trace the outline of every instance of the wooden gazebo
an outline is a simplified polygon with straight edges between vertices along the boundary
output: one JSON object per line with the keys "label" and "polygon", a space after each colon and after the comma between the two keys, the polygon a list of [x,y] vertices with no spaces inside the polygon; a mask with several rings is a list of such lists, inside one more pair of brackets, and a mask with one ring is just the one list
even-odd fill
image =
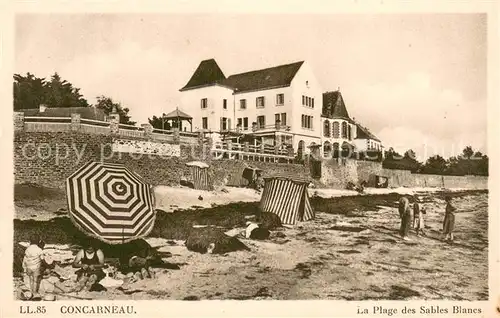
{"label": "wooden gazebo", "polygon": [[163,121],[166,122],[171,121],[171,126],[174,127],[174,123],[177,123],[177,127],[178,127],[181,132],[182,130],[182,123],[183,121],[187,121],[190,125],[190,132],[193,129],[192,118],[191,116],[178,109],[178,106],[175,110],[163,116]]}

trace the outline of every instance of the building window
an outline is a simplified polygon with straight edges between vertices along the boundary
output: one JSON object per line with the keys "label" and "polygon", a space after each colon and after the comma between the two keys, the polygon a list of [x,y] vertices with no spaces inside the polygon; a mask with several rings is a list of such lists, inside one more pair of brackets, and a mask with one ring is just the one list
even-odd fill
{"label": "building window", "polygon": [[240,102],[240,109],[246,109],[246,99],[241,99]]}
{"label": "building window", "polygon": [[349,141],[350,140],[352,140],[352,132],[351,125],[348,125],[348,129],[347,133]]}
{"label": "building window", "polygon": [[202,129],[208,129],[208,118],[206,117],[202,117]]}
{"label": "building window", "polygon": [[280,106],[283,105],[284,105],[284,94],[277,94],[276,97],[276,105]]}
{"label": "building window", "polygon": [[286,126],[287,124],[287,118],[286,113],[281,113],[281,125]]}
{"label": "building window", "polygon": [[302,98],[302,105],[307,107],[314,108],[314,98],[306,96],[303,95]]}
{"label": "building window", "polygon": [[243,129],[246,130],[248,129],[248,117],[244,117],[243,120]]}
{"label": "building window", "polygon": [[257,116],[257,127],[263,129],[261,128],[265,128],[265,116]]}
{"label": "building window", "polygon": [[221,117],[220,120],[220,127],[221,131],[230,130],[231,128],[231,119],[226,117]]}
{"label": "building window", "polygon": [[223,99],[223,109],[227,109],[227,99]]}
{"label": "building window", "polygon": [[242,125],[242,118],[238,118],[237,121],[237,125],[241,127]]}
{"label": "building window", "polygon": [[302,115],[302,128],[307,129],[313,129],[313,116],[306,115]]}
{"label": "building window", "polygon": [[206,109],[208,104],[207,99],[208,98],[205,98],[201,99],[201,107],[202,109]]}
{"label": "building window", "polygon": [[278,113],[279,114],[275,114],[275,122],[276,124],[279,120],[281,122],[280,114]]}
{"label": "building window", "polygon": [[263,96],[259,97],[257,97],[256,100],[256,107],[258,108],[262,108],[266,105],[264,105],[264,100],[265,100]]}
{"label": "building window", "polygon": [[338,122],[334,122],[333,125],[333,138],[339,138],[340,134],[340,127]]}
{"label": "building window", "polygon": [[347,124],[346,122],[342,122],[342,138],[347,138]]}
{"label": "building window", "polygon": [[331,136],[331,132],[330,123],[328,120],[325,120],[324,123],[324,137],[329,137]]}

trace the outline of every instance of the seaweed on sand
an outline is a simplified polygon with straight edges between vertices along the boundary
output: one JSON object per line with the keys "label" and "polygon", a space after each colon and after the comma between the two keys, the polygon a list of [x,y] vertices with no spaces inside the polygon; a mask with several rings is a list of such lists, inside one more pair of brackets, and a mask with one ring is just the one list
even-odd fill
{"label": "seaweed on sand", "polygon": [[213,254],[222,254],[242,250],[249,250],[249,248],[235,237],[227,236],[222,230],[215,228],[193,228],[190,233],[185,243],[188,250],[205,254],[211,244],[214,244]]}
{"label": "seaweed on sand", "polygon": [[217,226],[223,228],[230,229],[238,227],[244,227],[247,220],[244,216],[257,215],[260,213],[258,203],[233,203],[227,205],[195,210],[177,210],[172,213],[168,213],[158,210],[154,228],[150,234],[153,237],[160,237],[168,239],[186,240],[191,232],[193,225],[197,225]]}
{"label": "seaweed on sand", "polygon": [[379,210],[380,206],[397,207],[397,201],[400,197],[400,194],[394,193],[389,194],[380,195],[350,196],[331,198],[311,197],[311,203],[314,209],[315,210],[331,214],[346,215],[355,211],[359,212]]}
{"label": "seaweed on sand", "polygon": [[409,288],[402,286],[396,285],[392,285],[391,287],[391,291],[389,297],[389,299],[394,300],[401,300],[408,299],[408,298],[421,296],[422,295],[418,292]]}

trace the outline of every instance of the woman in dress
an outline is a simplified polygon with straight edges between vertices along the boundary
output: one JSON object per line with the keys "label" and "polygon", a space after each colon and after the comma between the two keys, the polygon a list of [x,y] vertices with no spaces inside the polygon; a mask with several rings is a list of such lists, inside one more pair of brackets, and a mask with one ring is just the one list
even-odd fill
{"label": "woman in dress", "polygon": [[455,213],[456,209],[452,204],[451,202],[452,200],[450,196],[446,196],[445,199],[446,202],[445,215],[443,223],[443,233],[445,236],[445,241],[450,241],[451,243],[454,239],[453,232],[455,228]]}
{"label": "woman in dress", "polygon": [[413,207],[413,226],[418,237],[421,232],[425,237],[425,234],[423,230],[424,228],[424,214],[426,214],[425,208],[424,207],[420,207],[420,198],[416,197],[415,200]]}
{"label": "woman in dress", "polygon": [[409,201],[407,197],[402,197],[399,201],[399,212],[401,220],[400,232],[400,236],[401,236],[403,240],[410,240],[408,236],[411,225],[411,210]]}

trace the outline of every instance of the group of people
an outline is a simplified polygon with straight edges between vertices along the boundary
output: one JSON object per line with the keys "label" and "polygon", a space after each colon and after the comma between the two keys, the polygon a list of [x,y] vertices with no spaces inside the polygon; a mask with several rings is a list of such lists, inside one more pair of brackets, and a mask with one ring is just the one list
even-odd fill
{"label": "group of people", "polygon": [[[44,248],[45,244],[39,235],[33,235],[30,239],[29,246],[26,248],[22,264],[23,270],[27,278],[26,284],[29,291],[29,299],[35,299],[39,297],[40,284],[46,271],[53,267],[53,262],[48,255],[44,253]],[[104,271],[102,269],[104,265],[104,257],[103,252],[99,249],[95,249],[89,241],[76,255],[72,265],[75,268],[79,268],[76,272],[77,276],[77,285],[70,291],[80,291],[85,288],[89,289],[98,281],[105,277]]]}
{"label": "group of people", "polygon": [[[124,282],[112,275],[109,264],[105,264],[105,258],[102,249],[98,248],[98,244],[93,239],[88,239],[82,243],[82,247],[76,254],[72,263],[72,267],[76,269],[76,283],[69,287],[59,285],[55,288],[63,292],[96,291],[103,290],[107,287],[110,287],[117,282]],[[30,239],[30,245],[26,248],[22,264],[23,269],[26,279],[25,284],[28,289],[28,297],[24,296],[27,300],[40,299],[40,284],[46,273],[54,273],[55,264],[44,250],[45,245],[39,235],[33,235]],[[120,260],[121,270],[133,275],[128,281],[133,281],[148,278],[154,278],[155,274],[151,267],[154,262],[153,256],[148,256],[140,257],[133,253],[128,253],[131,255],[122,255],[124,260]]]}
{"label": "group of people", "polygon": [[[421,234],[425,236],[424,230],[425,226],[424,218],[427,213],[425,206],[420,207],[421,199],[418,197],[414,197],[414,202],[412,207],[408,197],[404,196],[399,201],[399,213],[401,221],[401,224],[399,233],[403,240],[409,240],[409,233],[412,225],[417,236]],[[442,230],[443,230],[444,240],[452,242],[454,238],[453,232],[455,227],[455,213],[456,209],[452,204],[452,200],[450,196],[446,196],[445,199],[446,204],[445,213]]]}

